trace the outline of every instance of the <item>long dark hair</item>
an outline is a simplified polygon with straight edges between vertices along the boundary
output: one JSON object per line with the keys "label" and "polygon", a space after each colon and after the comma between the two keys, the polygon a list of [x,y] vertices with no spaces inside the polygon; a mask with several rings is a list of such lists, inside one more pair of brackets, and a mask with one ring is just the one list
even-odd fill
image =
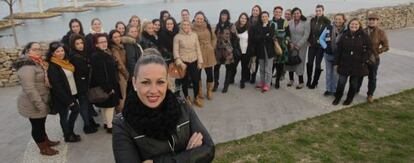
{"label": "long dark hair", "polygon": [[291,14],[293,18],[294,12],[299,11],[301,15],[301,16],[300,20],[304,21],[308,20],[307,19],[303,14],[301,9],[297,7],[296,7],[292,9]]}
{"label": "long dark hair", "polygon": [[211,37],[212,40],[213,38],[212,27],[211,26],[208,19],[207,18],[204,13],[205,12],[199,11],[194,15],[193,23],[194,22],[197,15],[202,15],[204,17],[204,21],[207,25],[207,27],[210,33]]}
{"label": "long dark hair", "polygon": [[49,44],[49,49],[46,55],[46,61],[49,62],[50,62],[53,55],[56,50],[61,47],[64,49],[65,53],[64,59],[67,59],[68,57],[67,53],[66,53],[67,51],[64,44],[58,41],[54,41]]}
{"label": "long dark hair", "polygon": [[163,19],[163,15],[167,13],[167,15],[168,13],[170,18],[171,16],[171,14],[166,10],[162,10],[160,13],[159,21],[160,20],[161,21],[165,21]]}
{"label": "long dark hair", "polygon": [[[230,23],[231,25],[230,21],[231,17],[230,19],[230,14],[228,10],[227,9],[223,9],[220,13],[219,16],[219,20],[217,25],[216,26],[215,33],[219,32],[217,31],[220,30],[224,30],[221,28],[226,28],[230,27]],[[224,22],[222,22],[221,17],[223,15],[227,15],[228,17],[226,21]]]}
{"label": "long dark hair", "polygon": [[84,35],[85,35],[84,32],[82,24],[79,19],[73,18],[75,19],[71,19],[69,23],[69,28],[71,33],[73,33],[72,29],[71,25],[72,27],[72,23],[76,23],[75,22],[79,24],[80,28],[80,30],[79,34]]}
{"label": "long dark hair", "polygon": [[170,17],[167,19],[166,18],[165,24],[162,28],[162,31],[170,32],[167,30],[166,23],[168,20],[172,20],[174,25],[173,31],[171,31],[175,34],[179,32],[179,28],[177,23],[175,19],[176,18]]}
{"label": "long dark hair", "polygon": [[113,48],[112,47],[116,44],[111,40],[113,39],[113,35],[116,33],[118,33],[122,36],[120,32],[116,30],[111,30],[108,36],[108,41],[107,39],[109,47]]}
{"label": "long dark hair", "polygon": [[[262,8],[258,5],[255,5],[253,6],[251,11],[253,11],[254,8],[258,8],[259,10],[259,16],[260,16],[262,12]],[[251,13],[251,17],[253,17],[253,13]]]}
{"label": "long dark hair", "polygon": [[[238,31],[238,32],[246,30],[248,30],[249,26],[249,17],[247,13],[244,12],[240,14],[237,21],[235,23],[236,28]],[[245,16],[246,18],[246,24],[242,27],[241,28],[240,20],[242,16]]]}
{"label": "long dark hair", "polygon": [[[127,27],[124,22],[120,21],[118,21],[117,23],[116,21],[115,28],[116,30],[118,26],[119,25],[123,25],[125,30],[123,35],[127,34],[126,33],[126,29]],[[121,35],[122,35],[122,34],[121,33]]]}

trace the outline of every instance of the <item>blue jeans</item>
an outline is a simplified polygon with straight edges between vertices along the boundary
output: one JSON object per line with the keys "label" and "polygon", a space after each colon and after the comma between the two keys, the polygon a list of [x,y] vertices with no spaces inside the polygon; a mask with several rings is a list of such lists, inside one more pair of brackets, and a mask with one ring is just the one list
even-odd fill
{"label": "blue jeans", "polygon": [[[377,64],[372,65],[368,65],[369,74],[368,77],[368,90],[367,95],[369,96],[373,96],[376,89],[377,77],[377,73],[379,66],[379,60],[377,60]],[[358,82],[358,87],[357,91],[359,92],[360,89],[362,85],[364,77],[361,77]]]}
{"label": "blue jeans", "polygon": [[90,121],[92,117],[89,113],[89,108],[90,106],[88,98],[86,94],[82,95],[79,95],[77,98],[79,102],[79,111],[80,115],[84,122],[84,126],[88,126],[90,125]]}
{"label": "blue jeans", "polygon": [[344,91],[348,78],[349,78],[349,83],[350,81],[348,93],[347,95],[347,98],[353,99],[356,93],[358,86],[358,82],[360,78],[359,76],[349,76],[339,75],[337,88],[335,96],[340,99],[343,95]]}
{"label": "blue jeans", "polygon": [[78,104],[74,103],[76,104],[74,106],[62,109],[59,110],[60,122],[61,127],[64,135],[65,137],[70,135],[73,134],[74,134],[74,125],[77,117],[79,113],[79,108]]}
{"label": "blue jeans", "polygon": [[328,58],[330,58],[326,55],[329,55],[325,53],[324,56],[325,54],[326,76],[326,91],[333,93],[335,93],[337,88],[338,78],[338,74],[335,70],[333,65],[333,61],[329,61]]}

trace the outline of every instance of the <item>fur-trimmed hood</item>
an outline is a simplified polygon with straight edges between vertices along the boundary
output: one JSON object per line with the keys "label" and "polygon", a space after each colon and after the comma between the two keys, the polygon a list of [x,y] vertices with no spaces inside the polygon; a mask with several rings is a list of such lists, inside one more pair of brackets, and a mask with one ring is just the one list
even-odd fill
{"label": "fur-trimmed hood", "polygon": [[34,61],[33,61],[29,58],[27,56],[23,56],[19,58],[13,63],[12,67],[17,70],[18,70],[22,67],[26,65],[36,65]]}
{"label": "fur-trimmed hood", "polygon": [[130,36],[123,36],[122,39],[122,43],[127,44],[136,44],[137,42],[138,41],[134,38]]}

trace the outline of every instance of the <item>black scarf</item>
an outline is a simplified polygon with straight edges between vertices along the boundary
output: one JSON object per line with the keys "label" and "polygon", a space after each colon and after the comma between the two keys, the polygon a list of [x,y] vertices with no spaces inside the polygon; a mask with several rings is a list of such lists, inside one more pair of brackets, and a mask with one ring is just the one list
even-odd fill
{"label": "black scarf", "polygon": [[241,25],[237,25],[236,30],[238,31],[236,32],[240,34],[243,33],[247,30],[247,25],[245,25],[242,27],[239,26]]}
{"label": "black scarf", "polygon": [[172,134],[176,134],[176,128],[178,121],[181,116],[181,106],[178,101],[176,97],[172,92],[168,90],[165,98],[158,108],[155,109],[149,108],[141,102],[135,91],[131,91],[131,92],[128,96],[125,107],[122,114],[128,124],[139,134],[143,134],[149,137],[161,140],[168,140]]}

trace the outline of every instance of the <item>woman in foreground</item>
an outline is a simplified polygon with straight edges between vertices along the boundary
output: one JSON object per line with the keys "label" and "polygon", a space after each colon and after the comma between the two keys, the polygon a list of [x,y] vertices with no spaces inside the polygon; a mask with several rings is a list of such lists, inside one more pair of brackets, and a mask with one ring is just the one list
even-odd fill
{"label": "woman in foreground", "polygon": [[124,111],[116,117],[113,123],[113,150],[116,162],[120,163],[125,162],[211,162],[214,157],[214,144],[209,134],[191,107],[183,100],[179,100],[171,91],[167,89],[167,66],[162,57],[150,54],[140,58],[136,65],[132,80],[135,92],[131,93],[127,100]]}

